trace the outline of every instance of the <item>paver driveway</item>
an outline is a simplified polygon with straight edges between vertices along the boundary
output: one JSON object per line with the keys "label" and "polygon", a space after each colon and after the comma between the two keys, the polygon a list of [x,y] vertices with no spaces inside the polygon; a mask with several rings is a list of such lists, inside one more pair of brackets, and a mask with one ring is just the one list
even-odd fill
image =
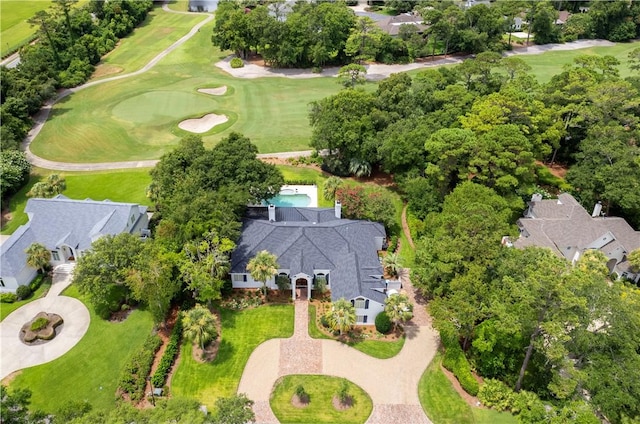
{"label": "paver driveway", "polygon": [[[272,339],[257,347],[249,358],[239,385],[238,393],[246,393],[249,398],[255,401],[254,407],[257,423],[263,424],[278,423],[269,405],[269,397],[274,384],[280,376],[292,374],[322,374],[347,378],[364,389],[371,396],[374,406],[368,424],[386,424],[390,423],[415,424],[430,423],[420,405],[418,395],[418,383],[422,374],[435,355],[439,342],[438,334],[432,327],[423,305],[416,303],[415,308],[415,318],[406,327],[406,341],[400,353],[392,358],[383,360],[374,358],[336,341],[312,339],[308,334],[308,303],[304,301],[295,301],[295,332],[290,339]],[[406,286],[408,294],[415,299],[412,287]]]}

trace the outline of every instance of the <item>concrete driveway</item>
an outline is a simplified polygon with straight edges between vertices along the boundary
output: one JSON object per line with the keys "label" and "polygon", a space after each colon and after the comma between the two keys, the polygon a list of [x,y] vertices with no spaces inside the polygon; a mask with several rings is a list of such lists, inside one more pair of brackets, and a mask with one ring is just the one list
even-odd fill
{"label": "concrete driveway", "polygon": [[[0,324],[0,379],[4,379],[13,372],[21,369],[49,362],[62,356],[77,344],[87,331],[90,323],[90,314],[85,305],[77,299],[65,296],[60,296],[59,293],[71,283],[71,274],[66,272],[54,273],[53,284],[46,297],[31,302],[18,309],[5,318]],[[40,312],[54,313],[63,317],[64,323],[61,331],[53,340],[39,345],[26,345],[19,338],[20,330],[24,324],[34,318]]]}

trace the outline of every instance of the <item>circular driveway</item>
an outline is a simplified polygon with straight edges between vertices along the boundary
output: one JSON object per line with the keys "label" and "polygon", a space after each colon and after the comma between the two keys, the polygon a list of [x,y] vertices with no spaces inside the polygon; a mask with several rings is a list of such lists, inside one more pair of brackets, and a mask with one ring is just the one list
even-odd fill
{"label": "circular driveway", "polygon": [[[36,300],[18,309],[5,318],[0,324],[0,345],[1,349],[0,366],[0,379],[3,379],[14,371],[52,361],[63,355],[79,342],[87,331],[90,323],[90,315],[88,310],[82,302],[74,298],[63,296],[51,296]],[[61,332],[52,340],[44,344],[30,346],[23,343],[19,336],[22,326],[40,312],[54,313],[61,316],[64,322]]]}

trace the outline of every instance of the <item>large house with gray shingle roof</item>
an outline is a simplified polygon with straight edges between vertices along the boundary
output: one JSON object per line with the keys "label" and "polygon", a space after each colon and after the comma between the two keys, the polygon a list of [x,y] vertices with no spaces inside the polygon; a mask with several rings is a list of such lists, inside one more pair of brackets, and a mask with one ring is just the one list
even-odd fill
{"label": "large house with gray shingle roof", "polygon": [[596,205],[592,214],[588,213],[570,194],[564,193],[559,195],[557,199],[544,199],[539,195],[534,195],[524,215],[517,223],[520,230],[520,237],[512,244],[516,247],[523,248],[529,246],[547,247],[551,249],[557,254],[573,262],[577,261],[582,253],[586,250],[592,249],[599,250],[609,259],[607,266],[610,272],[637,282],[640,281],[640,273],[633,271],[627,259],[627,255],[636,249],[640,248],[640,232],[633,229],[623,218],[602,216],[600,203]]}
{"label": "large house with gray shingle roof", "polygon": [[[246,269],[248,263],[259,251],[266,250],[277,256],[279,266],[278,275],[290,279],[293,297],[310,298],[314,285],[323,284],[331,293],[332,300],[345,298],[355,305],[358,324],[374,324],[375,316],[383,310],[387,295],[400,289],[400,282],[383,280],[383,271],[377,252],[382,249],[386,235],[383,225],[369,221],[341,219],[341,204],[337,201],[335,208],[264,207],[250,207],[244,220],[240,239],[232,256],[230,272],[233,288],[262,288],[262,283],[253,280]],[[278,289],[274,277],[266,283],[269,288]]]}
{"label": "large house with gray shingle roof", "polygon": [[61,195],[50,199],[36,198],[28,200],[25,210],[30,222],[18,228],[0,247],[0,291],[15,291],[18,286],[27,284],[36,276],[36,270],[26,264],[27,257],[25,250],[33,243],[41,243],[51,251],[51,265],[55,266],[67,263],[72,263],[81,256],[83,251],[89,249],[94,241],[105,235],[114,235],[126,232],[133,234],[147,235],[148,220],[146,207],[135,204],[106,201],[82,200],[73,200]]}

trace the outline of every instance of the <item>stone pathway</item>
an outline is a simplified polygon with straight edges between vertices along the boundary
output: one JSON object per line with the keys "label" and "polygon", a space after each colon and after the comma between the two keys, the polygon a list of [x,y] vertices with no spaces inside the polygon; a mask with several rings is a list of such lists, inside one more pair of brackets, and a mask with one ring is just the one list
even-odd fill
{"label": "stone pathway", "polygon": [[[26,304],[7,316],[0,324],[0,379],[3,379],[17,370],[49,362],[65,354],[79,342],[88,329],[90,322],[90,315],[88,310],[82,302],[74,298],[58,295],[72,282],[71,273],[60,268],[54,274],[51,288],[45,297]],[[38,313],[43,312],[59,314],[64,320],[62,331],[52,340],[46,343],[38,345],[26,345],[19,339],[20,330],[25,323],[30,320]]]}
{"label": "stone pathway", "polygon": [[[367,424],[427,424],[431,423],[422,410],[418,396],[418,381],[435,354],[439,343],[437,332],[431,327],[431,320],[422,305],[416,305],[415,316],[412,323],[406,326],[406,342],[400,353],[392,358],[384,360],[373,358],[344,344],[331,340],[312,339],[308,334],[308,302],[296,300],[294,335],[287,339],[275,339],[267,341],[256,348],[249,359],[239,385],[238,393],[244,393],[255,402],[254,407],[257,423],[270,424],[278,422],[269,405],[269,398],[273,386],[279,377],[291,374],[320,374],[344,377],[363,388],[371,396],[374,407]],[[414,298],[418,298],[407,278],[404,289]]]}

